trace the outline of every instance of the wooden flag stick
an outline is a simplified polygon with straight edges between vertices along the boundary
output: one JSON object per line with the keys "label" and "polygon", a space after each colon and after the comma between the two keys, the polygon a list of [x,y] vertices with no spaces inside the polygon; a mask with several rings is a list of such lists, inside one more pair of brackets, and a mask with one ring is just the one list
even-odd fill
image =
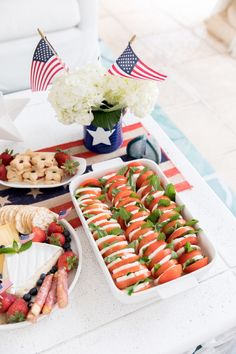
{"label": "wooden flag stick", "polygon": [[130,40],[129,43],[130,44],[132,44],[136,37],[136,35],[133,35]]}
{"label": "wooden flag stick", "polygon": [[38,28],[37,29],[37,30],[39,34],[42,38],[43,39],[44,39],[54,54],[57,55],[57,53],[47,39],[47,38],[42,31]]}

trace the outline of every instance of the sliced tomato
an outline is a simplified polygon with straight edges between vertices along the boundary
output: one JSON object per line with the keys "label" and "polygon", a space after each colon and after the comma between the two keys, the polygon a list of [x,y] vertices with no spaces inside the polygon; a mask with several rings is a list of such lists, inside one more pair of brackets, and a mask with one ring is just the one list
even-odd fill
{"label": "sliced tomato", "polygon": [[125,176],[121,175],[116,175],[111,177],[106,181],[106,185],[110,185],[109,184],[114,182],[117,181],[121,181],[125,183],[127,183],[127,178]]}
{"label": "sliced tomato", "polygon": [[141,237],[145,234],[150,231],[154,231],[153,230],[152,228],[144,228],[139,230],[136,233],[130,237],[129,238],[130,242],[131,241],[137,240],[140,236]]}
{"label": "sliced tomato", "polygon": [[136,221],[136,222],[128,226],[125,232],[126,237],[130,238],[129,237],[129,234],[136,229],[140,228],[144,223],[145,225],[145,222],[141,220],[140,221]]}
{"label": "sliced tomato", "polygon": [[166,224],[163,228],[163,232],[167,234],[168,234],[171,228],[175,228],[180,227],[184,225],[185,225],[186,221],[184,219],[180,218],[181,219],[174,220]]}
{"label": "sliced tomato", "polygon": [[[159,242],[158,240],[148,246],[147,247],[143,252],[143,256],[146,257],[146,256],[149,257],[149,255],[150,255],[161,246],[165,244],[165,242],[160,240]],[[161,252],[166,251],[164,255],[165,256],[160,259],[160,260],[171,253],[171,250],[169,249],[164,250],[166,249],[164,249],[157,253],[157,255],[155,257],[159,255]]]}
{"label": "sliced tomato", "polygon": [[152,248],[153,242],[151,245],[147,246],[147,248],[144,253],[143,249],[145,249],[145,245],[146,245],[150,242],[155,241],[155,245],[156,245],[156,242],[158,242],[160,241],[157,241],[158,233],[153,232],[153,233],[148,235],[148,236],[143,237],[141,241],[139,242],[138,251],[140,252],[141,248],[142,250],[143,255],[147,256],[152,253],[152,249],[155,250],[156,248],[156,246],[154,246]]}
{"label": "sliced tomato", "polygon": [[179,214],[175,211],[171,210],[167,212],[162,214],[159,219],[160,224],[161,223],[169,219],[177,214]]}
{"label": "sliced tomato", "polygon": [[144,165],[140,162],[134,162],[136,161],[130,163],[126,166],[131,167],[144,167]]}
{"label": "sliced tomato", "polygon": [[128,198],[125,198],[119,202],[116,206],[117,208],[124,207],[128,204],[132,202],[136,202],[140,201],[136,198],[130,197],[126,197]]}
{"label": "sliced tomato", "polygon": [[103,185],[98,181],[99,180],[95,178],[92,178],[88,179],[80,183],[80,187],[91,186],[100,187]]}
{"label": "sliced tomato", "polygon": [[128,243],[126,244],[122,244],[119,242],[117,243],[116,243],[109,249],[102,254],[104,255],[102,255],[104,258],[107,257],[113,253],[117,251],[122,250],[126,248],[127,248]]}
{"label": "sliced tomato", "polygon": [[103,221],[108,221],[108,220],[111,216],[111,214],[109,213],[105,213],[107,212],[103,213],[101,216],[101,213],[97,215],[94,219],[90,220],[90,217],[87,221],[88,224],[97,222],[98,221],[105,220]]}
{"label": "sliced tomato", "polygon": [[153,276],[156,278],[157,278],[169,268],[174,265],[178,264],[177,260],[173,259],[170,260],[161,265],[159,269],[155,272]]}
{"label": "sliced tomato", "polygon": [[190,226],[181,226],[181,227],[175,230],[168,238],[168,242],[170,242],[175,239],[179,237],[181,237],[185,235],[190,231],[194,231],[194,228]]}
{"label": "sliced tomato", "polygon": [[169,268],[163,273],[162,273],[158,279],[158,284],[162,284],[168,282],[177,278],[181,276],[182,274],[182,268],[180,264],[178,264],[174,266]]}
{"label": "sliced tomato", "polygon": [[159,201],[161,200],[165,200],[170,201],[170,198],[166,196],[162,195],[161,195],[157,197],[154,197],[154,198],[148,206],[148,208],[150,211],[154,211],[153,210],[156,205],[158,205]]}
{"label": "sliced tomato", "polygon": [[127,264],[132,263],[138,260],[139,258],[140,257],[135,254],[134,254],[130,257],[121,256],[119,261],[118,261],[111,265],[109,264],[107,264],[107,266],[109,270],[109,271],[113,271],[115,269]]}
{"label": "sliced tomato", "polygon": [[175,246],[175,251],[177,251],[181,248],[184,247],[187,242],[188,242],[192,245],[197,245],[198,243],[198,238],[190,235],[188,236],[182,240],[179,241]]}
{"label": "sliced tomato", "polygon": [[146,271],[138,275],[134,273],[134,277],[123,280],[119,280],[119,278],[114,281],[119,289],[123,289],[127,288],[127,287],[135,284],[139,281],[144,280],[151,275],[150,271]]}
{"label": "sliced tomato", "polygon": [[114,181],[116,182],[112,183],[108,190],[107,195],[110,201],[113,197],[112,193],[113,189],[117,189],[120,190],[120,191],[129,189],[129,188],[126,184],[121,181]]}
{"label": "sliced tomato", "polygon": [[201,259],[186,267],[184,271],[185,273],[189,273],[197,270],[207,265],[208,263],[208,257],[205,257]]}
{"label": "sliced tomato", "polygon": [[149,176],[154,175],[154,172],[150,170],[149,170],[145,172],[139,176],[136,182],[137,188],[140,188],[142,184]]}
{"label": "sliced tomato", "polygon": [[129,205],[125,207],[126,211],[130,212],[131,213],[135,211],[139,212],[137,211],[139,211],[139,207],[136,205]]}
{"label": "sliced tomato", "polygon": [[[166,248],[164,249],[157,253],[158,254],[154,256],[148,266],[149,266],[149,269],[152,269],[156,263],[157,265],[162,259],[171,254],[171,250],[168,248]],[[163,240],[162,242],[164,242]]]}
{"label": "sliced tomato", "polygon": [[136,221],[136,219],[143,218],[144,221],[150,214],[150,212],[148,211],[143,210],[145,211],[141,211],[133,215],[132,216],[130,220],[130,223],[132,223]]}
{"label": "sliced tomato", "polygon": [[121,241],[125,241],[126,239],[124,235],[120,235],[118,236],[114,235],[110,238],[108,239],[110,240],[106,240],[102,242],[98,245],[99,250],[102,250],[103,249],[105,244],[110,244],[117,241],[117,242]]}
{"label": "sliced tomato", "polygon": [[163,212],[167,212],[166,211],[175,209],[177,207],[176,203],[172,202],[174,203],[172,203],[168,206],[159,206],[158,209]]}
{"label": "sliced tomato", "polygon": [[201,255],[201,251],[199,250],[193,250],[193,251],[186,253],[182,254],[179,258],[179,260],[178,258],[180,264],[183,264],[190,259],[196,256]]}
{"label": "sliced tomato", "polygon": [[129,197],[132,193],[132,197],[134,197],[138,199],[138,197],[131,189],[131,187],[127,186],[125,186],[127,187],[123,189],[118,193],[117,194],[114,198],[113,201],[113,205],[116,206],[119,202],[120,201],[127,197]]}
{"label": "sliced tomato", "polygon": [[139,271],[146,268],[146,267],[138,262],[138,264],[134,264],[137,262],[133,263],[130,263],[128,267],[117,272],[112,272],[112,278],[115,279],[119,278],[120,277],[129,274],[127,273],[131,273]]}

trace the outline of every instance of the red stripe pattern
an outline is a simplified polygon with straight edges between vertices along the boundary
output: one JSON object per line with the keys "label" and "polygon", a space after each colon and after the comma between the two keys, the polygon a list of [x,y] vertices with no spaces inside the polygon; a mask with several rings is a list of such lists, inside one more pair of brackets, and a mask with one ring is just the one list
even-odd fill
{"label": "red stripe pattern", "polygon": [[33,57],[30,73],[30,85],[32,91],[45,91],[53,78],[58,72],[62,70],[66,70],[65,65],[61,60],[50,47],[47,42],[43,39],[41,39],[36,48]]}
{"label": "red stripe pattern", "polygon": [[[12,203],[13,204],[32,204],[35,206],[44,206],[49,208],[54,212],[58,213],[62,210],[73,208],[67,218],[70,223],[75,228],[81,225],[80,221],[73,206],[68,189],[61,187],[59,189],[53,188],[48,190],[42,189],[35,193],[35,189],[31,191],[27,190],[19,195],[16,190],[0,186],[0,202],[2,197],[6,202],[6,204]],[[107,154],[98,154],[87,150],[83,143],[83,139],[79,140],[68,142],[62,144],[41,149],[40,151],[54,152],[58,148],[66,149],[73,155],[80,157],[86,157],[88,167],[89,166],[97,162],[101,162],[116,157],[122,157],[126,155],[126,146],[130,140],[139,135],[146,135],[147,132],[140,122],[123,127],[124,141],[123,145],[117,151]],[[170,182],[174,184],[178,192],[191,188],[191,186],[176,167],[163,150],[162,149],[163,162],[160,163],[159,166]]]}
{"label": "red stripe pattern", "polygon": [[108,71],[111,75],[115,75],[128,78],[142,79],[159,81],[163,81],[168,77],[160,72],[154,70],[148,66],[142,61],[139,59],[132,49],[129,43],[127,47],[124,51],[118,58]]}

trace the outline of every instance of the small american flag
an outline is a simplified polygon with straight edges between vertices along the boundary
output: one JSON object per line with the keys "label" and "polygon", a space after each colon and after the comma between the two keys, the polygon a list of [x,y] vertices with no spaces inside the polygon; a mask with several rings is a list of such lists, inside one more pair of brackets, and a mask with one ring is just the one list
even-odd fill
{"label": "small american flag", "polygon": [[47,42],[43,37],[39,42],[35,50],[31,66],[30,79],[31,91],[45,91],[50,83],[53,77],[61,70],[67,70],[64,64],[53,49]]}
{"label": "small american flag", "polygon": [[118,58],[108,71],[110,74],[125,77],[139,79],[146,79],[160,81],[164,81],[167,77],[167,76],[156,71],[152,69],[139,59],[131,47],[130,42],[127,47],[124,51]]}

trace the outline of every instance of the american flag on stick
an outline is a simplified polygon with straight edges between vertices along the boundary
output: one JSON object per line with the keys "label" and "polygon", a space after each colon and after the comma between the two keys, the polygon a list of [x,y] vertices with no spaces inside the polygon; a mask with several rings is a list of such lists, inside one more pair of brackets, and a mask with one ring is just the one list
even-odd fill
{"label": "american flag on stick", "polygon": [[67,70],[65,65],[58,56],[54,49],[40,30],[38,30],[42,38],[39,42],[35,50],[33,57],[30,74],[30,85],[32,91],[45,91],[53,78],[59,71],[63,70]]}
{"label": "american flag on stick", "polygon": [[154,70],[145,64],[134,52],[131,46],[132,41],[136,38],[133,36],[128,45],[122,54],[118,58],[108,71],[112,75],[120,76],[129,78],[142,79],[161,81],[163,81],[168,77],[161,73]]}

